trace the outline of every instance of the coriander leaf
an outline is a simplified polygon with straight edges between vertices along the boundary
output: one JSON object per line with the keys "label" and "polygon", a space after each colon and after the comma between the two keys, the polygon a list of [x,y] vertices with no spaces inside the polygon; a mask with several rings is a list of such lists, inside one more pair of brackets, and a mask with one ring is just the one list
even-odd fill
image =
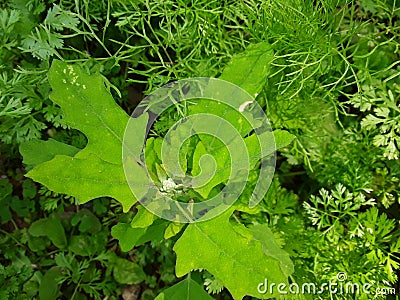
{"label": "coriander leaf", "polygon": [[57,30],[63,30],[64,28],[68,28],[77,30],[77,26],[79,25],[79,20],[77,16],[71,12],[62,10],[58,5],[54,5],[54,7],[49,9],[44,23],[52,27]]}

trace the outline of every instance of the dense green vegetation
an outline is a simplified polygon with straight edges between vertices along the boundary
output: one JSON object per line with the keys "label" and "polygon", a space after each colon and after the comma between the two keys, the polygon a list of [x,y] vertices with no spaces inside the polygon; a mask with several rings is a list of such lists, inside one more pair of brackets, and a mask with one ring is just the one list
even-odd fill
{"label": "dense green vegetation", "polygon": [[[369,1],[322,0],[232,1],[185,0],[91,1],[0,0],[0,299],[243,299],[397,299],[399,292],[400,228],[400,4],[395,0]],[[269,118],[277,146],[275,175],[267,193],[254,209],[247,206],[259,174],[260,156],[252,157],[250,173],[241,197],[231,208],[217,217],[204,222],[189,224],[168,221],[153,215],[137,203],[126,184],[116,187],[116,181],[125,179],[121,160],[121,146],[105,134],[110,127],[122,138],[128,118],[143,98],[171,81],[193,77],[217,77],[236,84],[254,96]],[[204,201],[222,190],[229,177],[221,169],[226,163],[224,150],[208,146],[209,138],[200,135],[188,141],[182,148],[186,172],[199,173],[200,156],[209,153],[217,158],[217,178],[202,188],[179,189],[169,181],[161,155],[161,144],[175,122],[192,114],[219,110],[200,101],[195,105],[187,103],[173,107],[161,115],[152,126],[145,148],[146,162],[160,191],[189,204]],[[370,293],[332,293],[281,295],[276,291],[262,294],[257,288],[264,278],[276,283],[316,284],[350,282],[360,286],[370,284]],[[255,133],[245,126],[238,128],[251,154],[259,148],[252,143]],[[134,127],[140,139],[146,128],[146,120],[138,119]],[[95,116],[110,120],[105,124],[84,125],[87,120],[95,120]],[[144,178],[138,168],[137,180]]]}

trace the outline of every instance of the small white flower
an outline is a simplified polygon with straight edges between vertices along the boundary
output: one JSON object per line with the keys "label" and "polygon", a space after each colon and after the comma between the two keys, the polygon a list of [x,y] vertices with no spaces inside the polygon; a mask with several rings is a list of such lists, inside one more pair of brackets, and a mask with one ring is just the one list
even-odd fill
{"label": "small white flower", "polygon": [[163,184],[162,190],[166,192],[169,192],[176,189],[177,187],[177,186],[173,180],[172,178],[167,178],[169,179],[163,180],[162,184]]}

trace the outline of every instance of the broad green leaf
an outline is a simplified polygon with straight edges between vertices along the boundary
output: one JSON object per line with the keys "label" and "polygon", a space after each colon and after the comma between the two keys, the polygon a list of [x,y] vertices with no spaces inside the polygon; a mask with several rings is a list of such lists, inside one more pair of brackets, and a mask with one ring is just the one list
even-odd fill
{"label": "broad green leaf", "polygon": [[29,229],[29,233],[33,236],[37,237],[42,236],[47,236],[47,229],[46,231],[47,225],[47,219],[40,219],[31,224],[31,225]]}
{"label": "broad green leaf", "polygon": [[10,183],[8,179],[4,178],[0,178],[0,200],[4,199],[12,194],[13,188],[12,184]]}
{"label": "broad green leaf", "polygon": [[16,196],[15,199],[12,195],[13,187],[9,180],[4,178],[0,178],[0,204],[2,208],[1,207],[0,214],[0,219],[2,222],[6,222],[12,219],[12,217],[11,212],[9,208],[11,204],[13,199],[18,200]]}
{"label": "broad green leaf", "polygon": [[112,163],[121,164],[121,153],[124,131],[130,117],[117,105],[109,92],[105,87],[104,80],[100,74],[90,75],[78,66],[74,65],[69,65],[56,59],[49,70],[48,77],[53,91],[50,97],[52,101],[61,107],[65,115],[64,119],[65,123],[74,128],[79,130],[85,134],[88,140],[87,147],[76,156],[79,158],[85,157],[91,153],[95,153],[103,160]]}
{"label": "broad green leaf", "polygon": [[[287,145],[293,140],[294,136],[287,132],[280,130],[274,131],[273,135],[269,132],[265,132],[257,135],[253,134],[246,137],[252,130],[249,120],[256,125],[259,120],[254,120],[247,114],[242,114],[240,108],[236,109],[215,101],[202,99],[189,106],[189,114],[191,115],[209,112],[226,120],[238,131],[245,141],[248,152],[248,158],[252,169],[260,159]],[[246,91],[253,97],[261,90],[266,81],[273,56],[272,47],[265,42],[250,46],[242,53],[233,57],[231,61],[223,71],[220,78],[235,84]],[[231,172],[231,168],[236,169],[231,164],[229,153],[226,147],[219,145],[222,143],[212,136],[201,135],[200,140],[195,149],[193,156],[193,166],[192,175],[196,176],[202,172],[212,174],[206,184],[194,188],[203,198],[207,198],[214,187],[222,183],[226,183],[230,176]],[[217,172],[213,175],[211,164],[200,167],[200,158],[206,154],[209,154],[215,158]],[[263,144],[269,152],[261,155],[259,142]],[[229,99],[236,96],[229,94],[223,95],[224,91],[219,91],[223,97]],[[247,154],[243,153],[243,159],[246,159]],[[249,101],[243,100],[245,104]],[[251,119],[246,121],[246,117]]]}
{"label": "broad green leaf", "polygon": [[161,151],[162,138],[156,138],[152,137],[146,140],[145,155],[146,165],[148,169],[149,174],[150,174],[152,179],[156,181],[157,179],[158,181],[157,174],[157,164],[161,162],[158,155]]}
{"label": "broad green leaf", "polygon": [[47,236],[55,246],[61,249],[67,247],[67,241],[65,233],[64,228],[61,223],[60,219],[59,219],[53,214],[49,217],[44,219],[40,219],[31,224],[29,229],[29,233],[33,236],[37,237],[42,236]]}
{"label": "broad green leaf", "polygon": [[276,146],[276,150],[283,148],[287,146],[295,139],[295,135],[283,130],[275,130],[274,133],[274,137]]}
{"label": "broad green leaf", "polygon": [[136,243],[136,246],[142,245],[150,241],[153,241],[158,243],[162,241],[164,238],[164,234],[167,227],[169,223],[164,220],[160,219],[156,221],[152,224],[152,225],[148,227],[143,235],[139,237],[139,238]]}
{"label": "broad green leaf", "polygon": [[80,210],[77,214],[75,214],[71,220],[71,225],[75,227],[78,223],[79,225],[79,231],[83,233],[87,232],[92,233],[96,233],[100,231],[101,229],[101,224],[99,220],[91,211],[87,209],[82,209],[84,210]]}
{"label": "broad green leaf", "polygon": [[[113,164],[103,160],[94,154],[92,154],[84,158],[71,157],[62,155],[58,155],[53,159],[37,166],[26,175],[28,177],[45,185],[51,190],[77,197],[82,204],[95,198],[106,196],[112,197],[120,201],[124,206],[125,210],[134,203],[134,198],[130,189],[126,182],[125,175],[122,168],[122,164]],[[139,166],[137,171],[140,173]]]}
{"label": "broad green leaf", "polygon": [[39,288],[39,296],[41,300],[56,300],[60,295],[60,287],[58,284],[58,277],[62,277],[62,271],[60,267],[53,267],[46,271],[46,272],[44,276],[42,277]]}
{"label": "broad green leaf", "polygon": [[[215,101],[211,101],[206,99],[201,99],[194,102],[194,105],[191,105],[188,107],[190,115],[198,114],[211,113],[230,123],[240,134],[242,136],[244,136],[250,132],[252,128],[250,124],[246,118],[238,111],[232,107],[225,104],[219,103]],[[212,137],[204,135],[201,139],[207,142],[208,146],[211,142],[215,143],[215,139]],[[228,97],[232,97],[232,95],[226,95],[227,99],[231,99]],[[251,116],[245,116],[248,118]]]}
{"label": "broad green leaf", "polygon": [[[193,157],[193,164],[192,175],[197,177],[200,173],[204,179],[210,179],[209,181],[205,181],[204,184],[198,187],[194,188],[203,198],[207,198],[212,189],[212,188],[228,179],[231,171],[230,167],[231,163],[229,152],[225,147],[219,148],[212,152],[207,151],[206,147],[201,140],[199,141],[194,152]],[[206,163],[203,163],[200,168],[200,159],[206,154],[210,154],[215,160],[216,165],[209,163],[205,160]]]}
{"label": "broad green leaf", "polygon": [[[267,278],[269,282],[282,283],[288,283],[287,275],[281,271],[280,262],[277,258],[266,254],[263,248],[262,243],[252,237],[252,232],[242,226],[234,225],[230,223],[229,218],[232,213],[232,209],[215,218],[204,222],[190,224],[181,237],[175,244],[174,249],[177,255],[176,268],[176,274],[180,277],[196,269],[206,269],[220,280],[231,293],[234,299],[241,299],[246,295],[261,298],[278,296],[277,294],[261,295],[257,290],[257,286]],[[234,230],[234,226],[239,227]]]}
{"label": "broad green leaf", "polygon": [[171,222],[166,229],[164,235],[164,239],[168,239],[178,234],[186,225],[185,223],[179,223]]}
{"label": "broad green leaf", "polygon": [[223,72],[219,78],[235,84],[248,92],[250,95],[255,96],[255,94],[260,92],[265,83],[270,69],[270,65],[274,57],[271,45],[266,42],[262,42],[262,43],[251,45],[242,53],[233,57],[228,65],[224,68]]}
{"label": "broad green leaf", "polygon": [[163,182],[165,179],[166,181],[168,177],[166,171],[157,163],[155,163],[157,177],[159,181]]}
{"label": "broad green leaf", "polygon": [[[272,48],[269,43],[264,42],[254,45],[250,45],[243,53],[233,56],[230,62],[223,71],[219,79],[225,80],[236,85],[247,92],[251,97],[255,97],[259,93],[266,82],[271,63],[273,59],[273,53]],[[251,128],[248,122],[244,117],[241,112],[235,110],[225,105],[221,105],[215,101],[203,100],[197,101],[196,105],[189,106],[189,113],[194,114],[208,112],[212,112],[212,114],[222,117],[233,125],[240,132],[242,136],[248,134]],[[220,95],[229,99],[235,96],[230,94],[224,95],[224,91],[219,91]]]}
{"label": "broad green leaf", "polygon": [[35,211],[35,202],[30,200],[36,196],[37,192],[36,187],[31,180],[27,180],[23,181],[22,185],[23,189],[22,194],[22,200],[17,196],[13,195],[13,186],[7,178],[0,178],[0,220],[2,222],[6,222],[11,220],[12,216],[10,208],[20,217],[27,217],[31,211]]}
{"label": "broad green leaf", "polygon": [[[213,167],[204,163],[200,169],[200,160],[203,155],[208,154],[214,157],[217,165],[215,173],[207,183],[194,189],[204,198],[207,198],[213,188],[219,184],[228,181],[232,169],[236,168],[231,163],[229,152],[226,147],[218,147],[214,150],[208,151],[207,146],[202,139],[197,145],[193,155],[193,167],[192,174],[196,176],[202,172],[209,174],[213,174]],[[283,130],[275,130],[273,133],[267,132],[257,135],[252,135],[244,139],[248,153],[249,154],[243,153],[243,159],[248,159],[250,164],[250,168],[254,168],[256,164],[261,158],[261,153],[260,143],[264,143],[264,145],[268,151],[267,153],[263,153],[263,157],[268,156],[278,149],[286,146],[292,142],[295,136]]]}
{"label": "broad green leaf", "polygon": [[165,290],[158,295],[154,300],[167,300],[171,299],[178,300],[212,300],[213,298],[206,292],[204,290],[197,282],[193,280],[188,275],[188,277],[171,287]]}
{"label": "broad green leaf", "polygon": [[131,227],[134,228],[146,228],[153,224],[153,223],[158,217],[150,212],[145,208],[143,206],[139,206],[137,207],[138,211],[133,219],[131,223]]}
{"label": "broad green leaf", "polygon": [[31,251],[36,252],[40,252],[45,250],[51,244],[49,240],[47,238],[43,237],[36,237],[29,235],[28,236],[28,246]]}
{"label": "broad green leaf", "polygon": [[34,140],[22,143],[19,150],[23,157],[23,163],[29,166],[33,167],[47,161],[53,159],[56,155],[60,155],[73,156],[80,151],[80,149],[57,141],[53,139],[50,139],[46,141],[40,140]]}
{"label": "broad green leaf", "polygon": [[263,246],[263,250],[266,255],[276,258],[278,260],[282,273],[287,276],[291,275],[294,271],[294,266],[287,252],[281,249],[268,225],[264,224],[259,224],[251,227],[251,231],[255,239],[261,242]]}
{"label": "broad green leaf", "polygon": [[26,199],[32,199],[36,197],[37,193],[37,188],[35,183],[31,180],[28,179],[23,182],[23,198]]}
{"label": "broad green leaf", "polygon": [[113,274],[115,279],[118,283],[125,284],[138,284],[146,279],[146,275],[141,267],[137,264],[131,261],[121,258],[116,257],[112,262],[113,270]]}
{"label": "broad green leaf", "polygon": [[153,224],[148,227],[142,228],[132,228],[131,224],[123,223],[118,223],[113,227],[111,232],[113,237],[119,240],[119,243],[122,251],[126,252],[129,251],[135,247],[141,245],[150,241],[155,241],[160,242],[164,237],[164,233],[169,223],[164,220],[158,219]]}
{"label": "broad green leaf", "polygon": [[93,235],[82,235],[84,234],[70,236],[68,250],[73,252],[74,254],[82,256],[92,256],[99,253],[103,252],[106,247],[108,240],[108,232],[104,232],[97,233]]}
{"label": "broad green leaf", "polygon": [[46,233],[48,237],[56,247],[60,248],[65,248],[67,245],[67,241],[64,229],[59,218],[53,214],[48,218],[47,219],[47,224]]}
{"label": "broad green leaf", "polygon": [[[25,176],[39,182],[56,192],[68,194],[76,197],[83,203],[95,198],[106,196],[116,198],[123,206],[125,212],[129,209],[141,195],[148,183],[145,170],[133,161],[129,165],[129,171],[135,176],[127,180],[133,180],[132,185],[140,186],[138,195],[133,195],[127,183],[122,165],[122,147],[124,132],[128,123],[129,117],[115,102],[110,93],[105,87],[104,80],[100,74],[90,75],[79,67],[55,60],[49,72],[48,77],[53,90],[51,97],[52,101],[61,107],[65,115],[65,122],[71,127],[79,130],[86,135],[88,142],[85,148],[72,157],[65,155],[66,146],[57,145],[56,149],[61,149],[54,158],[38,165]],[[129,143],[135,145],[136,149],[130,149],[135,159],[139,157],[143,143],[147,120],[147,113],[130,123],[130,130],[136,134],[128,137]],[[31,159],[29,152],[27,159]]]}
{"label": "broad green leaf", "polygon": [[135,247],[136,243],[141,236],[145,233],[146,229],[144,228],[132,228],[130,224],[126,223],[119,223],[112,227],[111,233],[114,238],[118,239],[121,250],[125,252],[129,251],[133,248]]}

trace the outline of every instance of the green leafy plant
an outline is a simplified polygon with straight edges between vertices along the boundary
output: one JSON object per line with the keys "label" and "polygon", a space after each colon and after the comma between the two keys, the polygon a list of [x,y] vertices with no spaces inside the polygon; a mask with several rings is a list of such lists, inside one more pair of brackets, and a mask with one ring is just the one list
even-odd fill
{"label": "green leafy plant", "polygon": [[[125,180],[120,155],[123,131],[126,125],[128,117],[122,110],[117,107],[111,96],[103,86],[103,79],[98,75],[89,75],[78,67],[55,61],[49,75],[53,90],[51,97],[63,110],[67,124],[84,132],[88,139],[88,145],[73,156],[66,155],[67,146],[54,144],[60,149],[57,155],[47,152],[46,156],[51,159],[37,165],[26,175],[42,183],[52,190],[73,195],[82,203],[101,196],[110,196],[120,201],[127,212],[136,201]],[[169,230],[174,230],[172,236],[183,230],[185,231],[175,244],[174,250],[177,254],[176,272],[178,276],[182,276],[196,269],[204,268],[218,277],[236,298],[241,298],[247,294],[258,295],[256,286],[267,274],[277,282],[284,282],[290,273],[290,269],[278,267],[281,258],[262,248],[269,244],[264,237],[254,238],[252,231],[242,226],[233,226],[229,219],[234,210],[230,210],[217,218],[198,224],[191,224],[185,229],[179,226],[173,229],[174,225],[159,219],[144,211],[136,216],[131,225],[118,224],[113,230],[113,235],[119,239],[123,250],[128,250],[149,240],[153,240],[161,234],[161,238]],[[265,64],[255,78],[245,78],[234,75],[237,68],[246,69],[250,61],[269,60],[270,56],[266,56],[264,51],[259,52],[259,57],[252,58],[257,48],[249,49],[248,54],[233,60],[221,77],[240,84],[252,94],[262,85],[262,80],[259,76],[263,71],[265,77]],[[141,117],[136,126],[138,149],[143,138],[147,120]],[[293,138],[282,131],[276,131],[276,137],[279,146],[288,144]],[[227,270],[220,272],[219,265],[222,253],[230,253],[225,262]],[[143,185],[146,185],[145,172],[137,165],[134,178],[144,178]],[[30,148],[40,145],[42,149],[53,149],[48,146],[49,141],[30,143]],[[237,255],[249,247],[253,247],[253,258]],[[195,253],[205,250],[204,237],[214,242],[208,244],[204,256],[196,257]],[[249,268],[252,264],[258,271],[250,278],[244,267]],[[225,181],[227,177],[223,176],[216,182],[212,182],[211,188]],[[187,252],[189,244],[194,253]],[[259,44],[259,49],[265,48],[265,44]],[[230,244],[229,240],[235,240],[235,244]],[[205,196],[210,193],[199,193]],[[77,111],[77,105],[82,107]],[[24,159],[30,159],[28,154]],[[272,235],[267,238],[274,239]],[[202,110],[201,106],[196,108]]]}
{"label": "green leafy plant", "polygon": [[[399,162],[399,29],[400,12],[398,0],[343,0],[209,1],[204,0],[172,1],[143,0],[133,1],[75,1],[12,0],[0,2],[0,214],[0,299],[209,299],[255,298],[300,299],[397,299],[399,268],[399,197],[400,167]],[[168,82],[197,76],[218,77],[238,85],[254,96],[269,118],[277,146],[275,175],[267,193],[255,208],[248,205],[260,174],[259,156],[255,156],[242,193],[232,209],[216,220],[192,224],[169,222],[150,213],[138,202],[141,191],[135,197],[127,186],[121,162],[121,144],[125,123],[142,98]],[[184,210],[211,198],[223,188],[229,175],[225,170],[230,164],[226,149],[219,140],[200,134],[187,140],[179,150],[179,163],[186,173],[195,176],[213,167],[199,158],[210,153],[217,161],[216,177],[202,188],[193,188],[174,178],[168,171],[170,164],[162,154],[162,146],[175,124],[198,113],[210,112],[222,116],[239,130],[250,154],[257,152],[253,132],[235,124],[237,115],[208,101],[181,102],[161,114],[151,128],[143,151],[154,189],[181,202]],[[360,293],[280,294],[257,293],[257,286],[266,279],[292,284],[371,284],[371,294]],[[147,120],[139,119],[135,128],[136,145],[142,145]],[[245,276],[250,267],[256,276]],[[138,182],[144,178],[137,168]],[[41,184],[24,177],[26,173]]]}
{"label": "green leafy plant", "polygon": [[[320,192],[321,198],[319,197],[311,196],[312,205],[307,202],[304,202],[304,207],[314,226],[318,224],[318,229],[329,230],[336,225],[337,222],[345,222],[356,217],[360,209],[365,206],[372,206],[376,204],[374,199],[366,199],[362,193],[358,193],[354,195],[345,189],[344,185],[338,184],[330,194],[325,189],[321,189]],[[323,207],[320,210],[319,207]]]}
{"label": "green leafy plant", "polygon": [[[388,220],[386,214],[380,214],[376,207],[367,208],[364,213],[355,213],[362,206],[367,207],[375,204],[373,199],[367,200],[361,193],[355,194],[349,193],[343,185],[338,184],[334,190],[330,191],[322,189],[320,193],[321,197],[311,196],[310,202],[304,202],[306,213],[313,225],[322,230],[321,234],[313,238],[315,250],[322,254],[316,257],[313,273],[322,280],[332,278],[339,272],[346,272],[347,280],[361,285],[366,282],[375,283],[370,292],[378,297],[380,288],[384,288],[397,281],[395,271],[399,266],[396,253],[399,253],[399,242],[398,232],[394,230],[396,226],[395,220]],[[329,243],[335,243],[337,251],[330,254],[323,249],[329,248]],[[369,299],[367,294],[360,295],[360,299]]]}

